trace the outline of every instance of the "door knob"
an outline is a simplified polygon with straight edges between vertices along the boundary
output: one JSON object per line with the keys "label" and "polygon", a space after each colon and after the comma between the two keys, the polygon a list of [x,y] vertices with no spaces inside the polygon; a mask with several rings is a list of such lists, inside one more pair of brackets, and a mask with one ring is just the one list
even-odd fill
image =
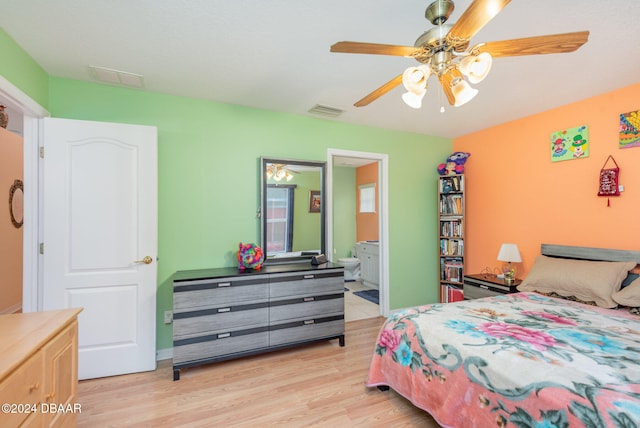
{"label": "door knob", "polygon": [[152,259],[150,256],[145,256],[142,260],[134,261],[134,263],[138,263],[151,264],[153,260]]}

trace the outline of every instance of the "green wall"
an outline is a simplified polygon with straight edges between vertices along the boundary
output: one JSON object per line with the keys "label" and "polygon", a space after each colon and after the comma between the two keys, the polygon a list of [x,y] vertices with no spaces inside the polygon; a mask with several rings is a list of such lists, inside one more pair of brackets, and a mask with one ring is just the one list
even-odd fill
{"label": "green wall", "polygon": [[333,220],[333,226],[336,232],[333,235],[333,246],[336,252],[333,256],[333,260],[352,256],[352,250],[356,240],[356,169],[351,167],[333,167],[333,213],[327,213]]}
{"label": "green wall", "polygon": [[48,76],[44,70],[0,27],[0,74],[14,85],[19,88],[32,99],[45,109],[48,109],[49,101],[49,95]]}

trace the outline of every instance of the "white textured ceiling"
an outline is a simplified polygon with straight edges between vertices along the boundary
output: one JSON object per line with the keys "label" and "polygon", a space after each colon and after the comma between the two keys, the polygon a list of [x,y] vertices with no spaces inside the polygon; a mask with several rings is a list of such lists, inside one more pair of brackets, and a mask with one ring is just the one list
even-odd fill
{"label": "white textured ceiling", "polygon": [[[640,2],[633,0],[515,0],[474,37],[470,43],[585,30],[591,31],[588,43],[574,53],[495,59],[490,75],[476,87],[481,91],[475,99],[458,109],[447,105],[445,113],[438,112],[443,96],[433,76],[421,110],[410,109],[401,101],[402,88],[397,88],[366,107],[354,108],[353,103],[417,62],[401,57],[329,53],[329,45],[342,40],[409,45],[431,25],[423,16],[429,1],[417,0],[109,0],[0,0],[0,26],[51,75],[82,80],[92,80],[88,66],[98,66],[144,75],[145,90],[254,107],[305,116],[316,103],[346,110],[340,117],[330,120],[439,136],[454,137],[640,82],[640,44],[636,33],[640,16]],[[454,23],[471,0],[459,0],[449,22]]]}

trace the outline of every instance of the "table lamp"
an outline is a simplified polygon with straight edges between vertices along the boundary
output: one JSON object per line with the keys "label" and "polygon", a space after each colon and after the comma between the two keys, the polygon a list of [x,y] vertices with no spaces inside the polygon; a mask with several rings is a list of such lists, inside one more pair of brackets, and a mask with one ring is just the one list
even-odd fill
{"label": "table lamp", "polygon": [[512,265],[512,262],[518,263],[522,261],[517,244],[509,243],[503,243],[499,251],[497,259],[499,261],[506,262],[503,266],[502,271],[504,275],[504,279],[505,283],[511,285],[515,281],[516,275],[516,270],[514,265]]}

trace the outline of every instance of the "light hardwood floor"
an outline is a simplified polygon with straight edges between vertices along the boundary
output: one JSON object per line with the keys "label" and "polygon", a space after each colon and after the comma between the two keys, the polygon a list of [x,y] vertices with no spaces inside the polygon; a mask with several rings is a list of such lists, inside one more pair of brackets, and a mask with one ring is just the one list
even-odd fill
{"label": "light hardwood floor", "polygon": [[171,360],[162,361],[156,371],[79,382],[78,393],[82,411],[78,416],[78,427],[302,427],[311,426],[336,428],[345,427],[438,427],[431,417],[391,390],[384,392],[364,386],[378,330],[384,321],[382,317],[346,322],[346,347],[340,348],[336,340],[318,343],[292,349],[182,370],[180,381],[172,381]]}

